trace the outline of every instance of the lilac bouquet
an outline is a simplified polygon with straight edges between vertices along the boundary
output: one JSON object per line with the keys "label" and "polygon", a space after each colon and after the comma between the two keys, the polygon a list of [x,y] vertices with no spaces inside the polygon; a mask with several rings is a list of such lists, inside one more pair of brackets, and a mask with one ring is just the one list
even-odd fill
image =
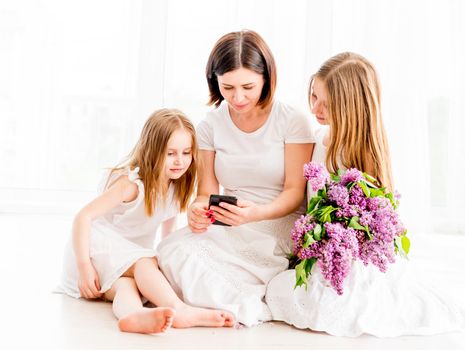
{"label": "lilac bouquet", "polygon": [[294,253],[296,277],[296,287],[303,285],[307,286],[307,280],[316,262],[323,276],[340,296],[343,292],[343,283],[349,273],[354,260],[361,260],[366,267],[370,262],[385,273],[389,263],[394,263],[396,252],[406,258],[411,243],[406,236],[406,231],[396,211],[399,197],[375,185],[376,179],[354,168],[334,174],[329,174],[324,165],[311,162],[304,166],[304,174],[316,195],[309,200],[306,215],[302,215],[295,223],[291,235],[294,245]]}

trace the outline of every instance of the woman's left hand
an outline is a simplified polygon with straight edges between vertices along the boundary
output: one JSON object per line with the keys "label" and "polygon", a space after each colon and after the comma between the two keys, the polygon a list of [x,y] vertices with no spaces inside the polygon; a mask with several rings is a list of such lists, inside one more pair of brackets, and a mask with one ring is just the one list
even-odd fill
{"label": "woman's left hand", "polygon": [[220,202],[219,206],[211,206],[210,209],[214,211],[214,215],[215,219],[232,226],[239,226],[243,224],[260,220],[261,214],[260,216],[261,206],[257,204],[250,201],[242,200],[238,199],[237,205],[233,205],[225,202]]}

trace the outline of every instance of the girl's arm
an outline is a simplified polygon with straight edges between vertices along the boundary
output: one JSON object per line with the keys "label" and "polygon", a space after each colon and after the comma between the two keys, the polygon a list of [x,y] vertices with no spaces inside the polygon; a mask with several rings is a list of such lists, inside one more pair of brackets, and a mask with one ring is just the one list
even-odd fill
{"label": "girl's arm", "polygon": [[236,226],[249,222],[273,219],[282,217],[291,213],[298,209],[304,198],[306,181],[303,175],[303,165],[311,160],[314,144],[285,144],[285,177],[284,188],[280,195],[271,202],[264,205],[258,205],[249,201],[238,201],[238,206],[236,206],[225,203],[220,204],[221,208],[215,207],[215,217],[222,222]]}
{"label": "girl's arm", "polygon": [[195,233],[200,233],[205,232],[207,228],[211,225],[211,219],[207,216],[208,204],[210,194],[219,194],[219,184],[214,171],[215,152],[211,151],[201,150],[199,153],[200,163],[202,167],[200,170],[198,190],[197,191],[197,197],[193,203],[189,207],[187,215],[188,217],[188,224],[191,230]]}
{"label": "girl's arm", "polygon": [[113,183],[105,192],[81,209],[74,219],[72,231],[73,245],[78,270],[80,275],[79,284],[79,288],[82,296],[86,298],[96,298],[100,296],[100,286],[98,276],[91,262],[89,252],[89,239],[92,220],[108,212],[122,203],[131,201],[137,198],[138,193],[138,189],[137,185],[129,180],[127,176],[123,176]]}

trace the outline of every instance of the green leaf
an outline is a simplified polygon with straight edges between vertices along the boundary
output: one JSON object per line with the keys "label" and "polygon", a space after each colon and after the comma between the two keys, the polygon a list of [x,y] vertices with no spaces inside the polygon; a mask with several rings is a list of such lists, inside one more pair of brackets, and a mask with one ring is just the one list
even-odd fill
{"label": "green leaf", "polygon": [[356,183],[352,182],[349,182],[346,186],[349,192],[350,192],[350,190],[354,187]]}
{"label": "green leaf", "polygon": [[295,267],[296,279],[296,283],[295,288],[302,285],[303,283],[306,287],[307,285],[307,281],[305,271],[305,260],[303,260]]}
{"label": "green leaf", "polygon": [[358,184],[360,186],[366,197],[370,197],[370,190],[367,185],[365,181],[359,181]]}
{"label": "green leaf", "polygon": [[370,241],[371,239],[372,241],[373,236],[369,229],[369,228],[367,225],[363,226],[359,223],[360,218],[357,216],[353,216],[350,221],[348,227],[363,231],[365,231]]}
{"label": "green leaf", "polygon": [[320,224],[316,224],[315,228],[313,230],[313,236],[316,241],[320,241],[322,237],[322,226]]}
{"label": "green leaf", "polygon": [[296,283],[294,289],[303,285],[305,285],[306,290],[307,289],[308,283],[308,278],[311,273],[313,267],[317,260],[315,257],[311,257],[313,258],[303,260],[297,265],[295,269],[296,275]]}
{"label": "green leaf", "polygon": [[394,197],[393,193],[390,192],[386,194],[385,193],[385,197],[389,199],[394,209],[397,209],[398,203],[399,202],[395,200]]}
{"label": "green leaf", "polygon": [[410,248],[410,241],[408,237],[404,234],[405,235],[401,236],[401,242],[402,248],[406,255],[407,253],[408,255]]}
{"label": "green leaf", "polygon": [[352,228],[360,230],[365,230],[364,226],[363,226],[359,224],[359,219],[361,219],[357,216],[353,216],[350,221],[348,226],[351,228]]}
{"label": "green leaf", "polygon": [[304,242],[302,246],[303,248],[307,248],[312,244],[316,242],[312,235],[307,232],[304,236]]}
{"label": "green leaf", "polygon": [[372,176],[364,172],[363,175],[368,181],[373,182],[377,182],[376,178],[375,178]]}
{"label": "green leaf", "polygon": [[327,206],[321,207],[318,214],[320,214],[319,215],[318,219],[322,222],[324,223],[327,222],[332,222],[331,213],[332,213],[338,209],[330,205]]}
{"label": "green leaf", "polygon": [[332,181],[336,182],[340,182],[341,176],[334,174],[330,174],[330,177]]}
{"label": "green leaf", "polygon": [[309,213],[313,211],[314,209],[318,208],[320,201],[321,203],[322,197],[318,196],[313,196],[315,197],[312,197],[308,204],[307,211],[307,213]]}
{"label": "green leaf", "polygon": [[317,258],[313,257],[309,259],[306,259],[305,269],[306,275],[307,280],[308,278],[308,276],[312,274],[311,273],[313,267],[317,260]]}
{"label": "green leaf", "polygon": [[322,199],[323,198],[327,199],[327,194],[326,185],[320,190],[321,192]]}
{"label": "green leaf", "polygon": [[370,190],[370,196],[371,198],[376,197],[385,196],[385,188],[373,188],[371,189]]}
{"label": "green leaf", "polygon": [[365,173],[363,173],[363,175],[365,178],[366,179],[361,181],[365,182],[369,187],[373,188],[377,188],[379,187],[375,184],[379,182],[373,177]]}
{"label": "green leaf", "polygon": [[369,229],[369,228],[366,224],[364,227],[365,231],[367,234],[369,240],[372,240],[373,238],[373,236]]}
{"label": "green leaf", "polygon": [[401,256],[402,257],[408,259],[408,255],[410,248],[410,241],[408,237],[406,236],[407,232],[408,231],[404,231],[404,234],[395,238],[394,242],[396,254],[398,252]]}

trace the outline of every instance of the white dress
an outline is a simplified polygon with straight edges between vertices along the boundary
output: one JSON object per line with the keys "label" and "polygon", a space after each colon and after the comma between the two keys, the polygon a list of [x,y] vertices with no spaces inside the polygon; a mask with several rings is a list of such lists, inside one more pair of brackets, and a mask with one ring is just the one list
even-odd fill
{"label": "white dress", "polygon": [[[418,282],[410,269],[409,262],[397,257],[397,263],[389,265],[387,273],[383,273],[371,265],[365,267],[359,260],[353,263],[351,271],[344,282],[344,294],[338,295],[324,278],[318,266],[314,265],[306,290],[304,286],[295,288],[295,270],[287,270],[274,277],[267,286],[266,301],[272,313],[274,320],[283,321],[298,328],[325,332],[338,336],[356,337],[362,334],[369,334],[379,337],[394,337],[404,335],[427,335],[465,329],[465,310],[431,286]],[[316,143],[312,161],[324,163],[326,148],[322,143],[328,129],[324,128],[316,131]],[[307,191],[309,197],[314,195],[309,185]]]}
{"label": "white dress", "polygon": [[[173,190],[171,186],[165,203],[159,201],[152,217],[148,217],[145,213],[144,200],[144,185],[138,176],[138,168],[131,170],[127,170],[112,174],[108,183],[113,183],[118,177],[125,175],[138,186],[139,193],[136,199],[128,203],[122,204],[103,216],[92,221],[89,243],[89,251],[91,260],[98,274],[102,293],[106,292],[120,276],[140,258],[155,256],[154,243],[157,230],[160,224],[164,221],[175,216],[178,212],[178,207],[173,200]],[[65,250],[64,263],[61,284],[56,291],[65,293],[76,298],[80,297],[78,286],[78,272],[71,238]]]}
{"label": "white dress", "polygon": [[[289,233],[294,221],[299,215],[295,214],[279,219],[252,223],[233,228],[211,225],[207,232],[200,234],[191,233],[188,228],[173,233],[159,244],[158,253],[160,267],[175,290],[186,303],[197,306],[228,310],[235,315],[237,321],[247,326],[251,326],[271,319],[271,313],[263,300],[267,284],[270,279],[289,266],[285,255],[291,251]],[[237,128],[230,118],[227,104],[223,102],[217,109],[209,113],[197,128],[200,149],[215,151],[215,174],[226,195],[232,195],[261,204],[270,202],[282,192],[284,183],[284,147],[286,143],[314,143],[309,121],[306,116],[279,102],[274,102],[269,116],[264,125],[254,132],[246,133]]]}

